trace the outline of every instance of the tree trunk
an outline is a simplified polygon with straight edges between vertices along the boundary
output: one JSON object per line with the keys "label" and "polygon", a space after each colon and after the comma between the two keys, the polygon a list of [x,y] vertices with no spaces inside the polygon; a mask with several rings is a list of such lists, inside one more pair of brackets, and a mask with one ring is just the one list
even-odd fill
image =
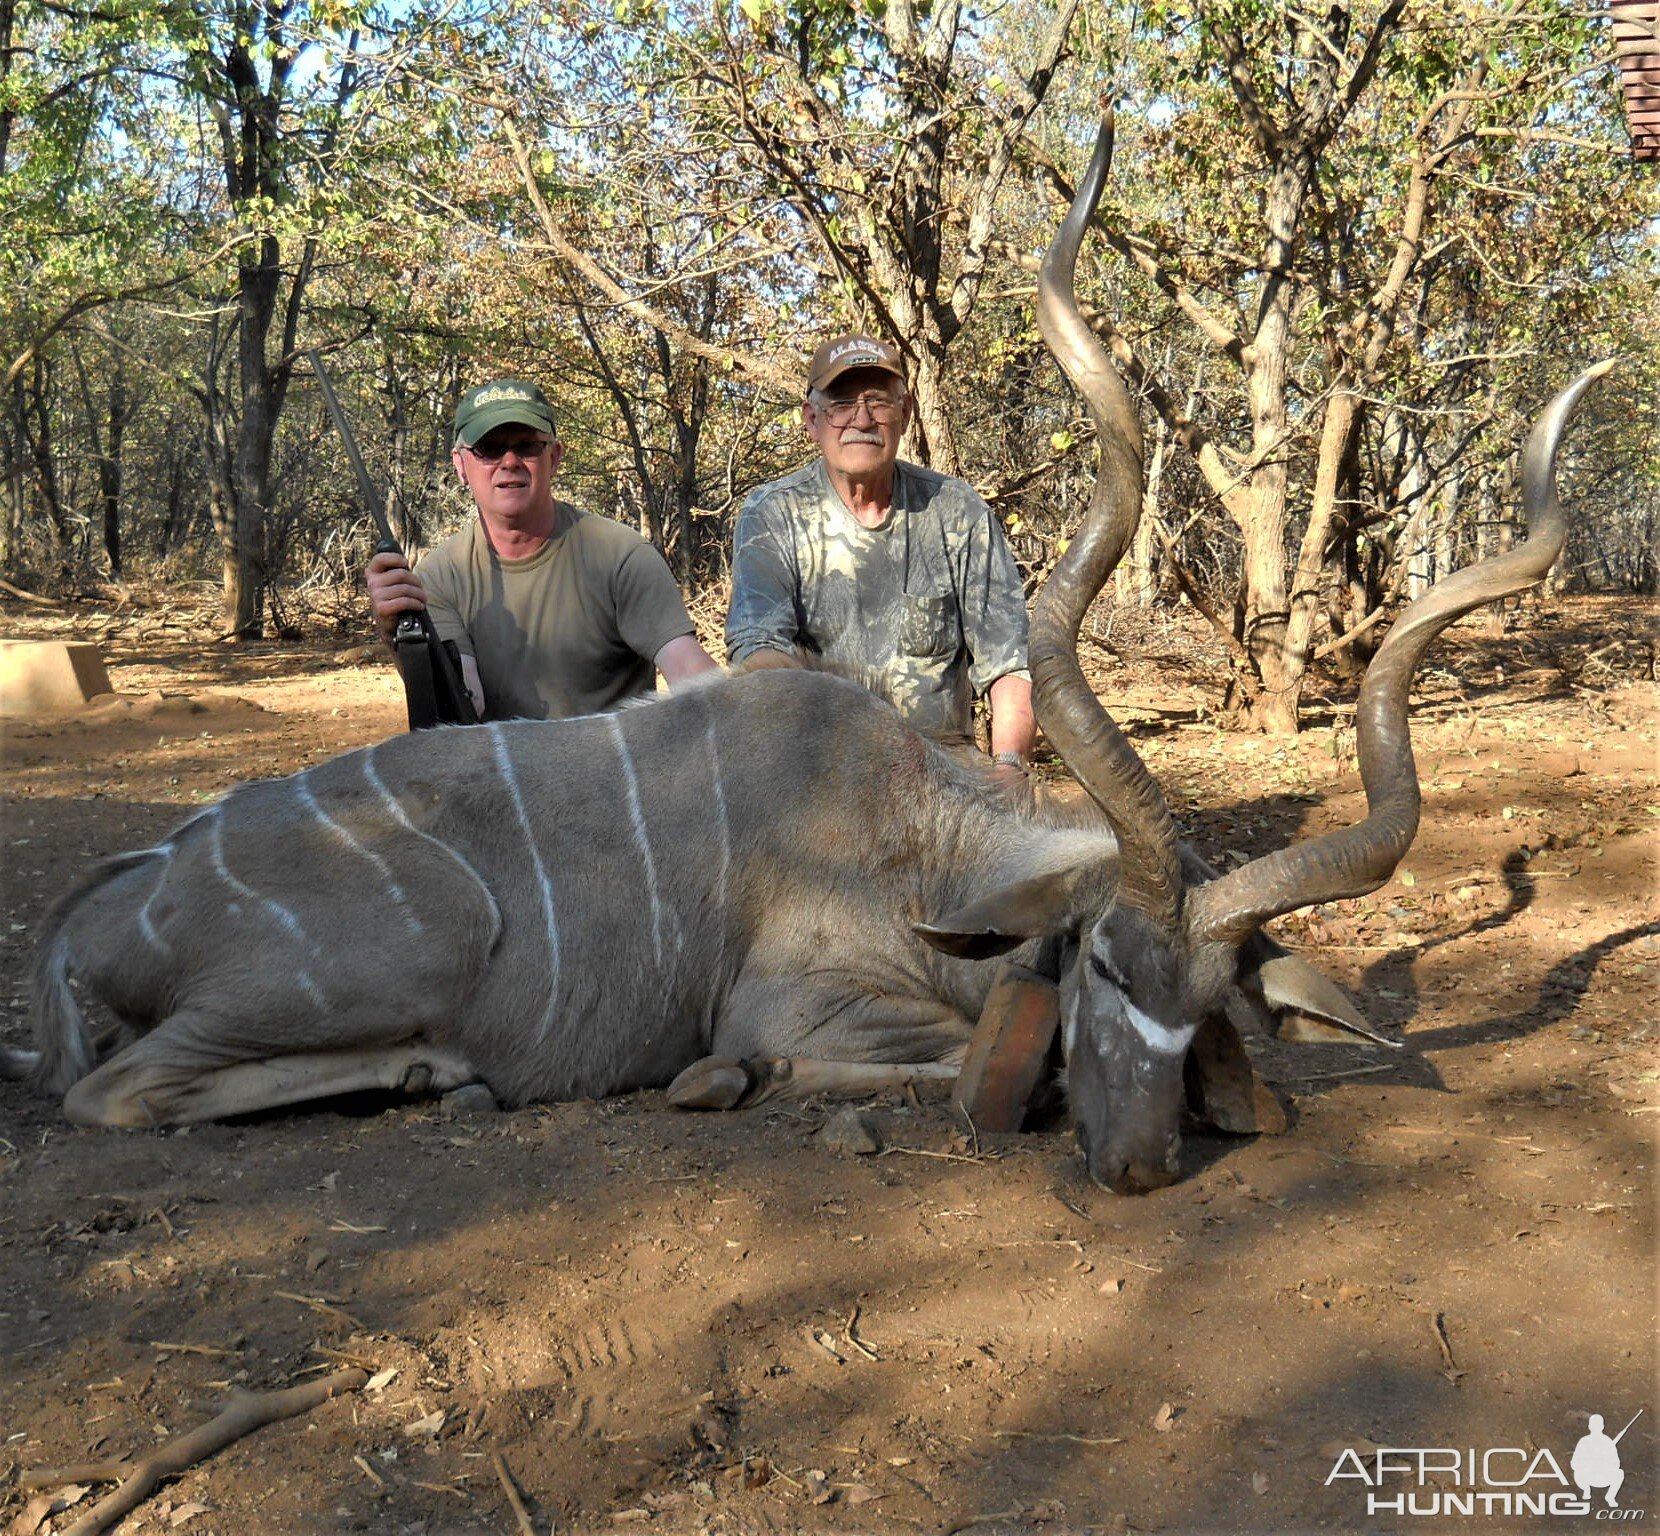
{"label": "tree trunk", "polygon": [[[1275,735],[1295,735],[1304,659],[1287,648],[1290,613],[1286,585],[1286,509],[1287,475],[1284,464],[1270,460],[1253,473],[1248,515],[1241,529],[1243,543],[1240,593],[1236,606],[1237,634],[1250,661],[1249,675],[1236,671],[1230,702],[1240,721],[1248,727]],[[1257,443],[1278,439],[1284,404],[1283,389],[1252,381]]]}
{"label": "tree trunk", "polygon": [[1460,506],[1461,483],[1457,475],[1447,475],[1440,493],[1440,505],[1433,537],[1433,575],[1435,580],[1442,579],[1456,568],[1456,527]]}
{"label": "tree trunk", "polygon": [[383,347],[388,396],[390,400],[390,455],[387,488],[387,519],[406,550],[420,545],[422,532],[420,518],[409,492],[412,479],[413,433],[409,408],[411,391],[407,379],[398,372],[390,347]]}
{"label": "tree trunk", "polygon": [[0,520],[0,570],[11,570],[18,552],[23,522],[24,498],[24,477],[21,456],[16,453],[14,445],[8,444],[5,505]]}
{"label": "tree trunk", "polygon": [[916,462],[949,475],[960,474],[960,462],[946,399],[945,386],[945,351],[918,340],[908,385],[916,408],[913,423],[907,435],[906,451]]}
{"label": "tree trunk", "polygon": [[[14,56],[13,42],[16,8],[15,0],[0,0],[0,86],[6,85],[11,70]],[[0,177],[4,177],[7,168],[10,136],[16,113],[14,104],[15,98],[10,90],[0,90]]]}
{"label": "tree trunk", "polygon": [[124,432],[128,411],[124,378],[117,363],[117,370],[110,382],[107,399],[107,425],[104,449],[99,458],[99,477],[103,508],[103,543],[112,579],[118,582],[122,580],[121,505],[124,475],[123,454]]}
{"label": "tree trunk", "polygon": [[16,413],[34,471],[41,506],[45,510],[59,574],[66,578],[71,572],[72,556],[69,524],[60,486],[53,433],[53,407],[48,397],[50,377],[47,363],[37,354],[26,384],[23,374],[18,375],[15,384]]}
{"label": "tree trunk", "polygon": [[[1252,450],[1254,462],[1243,527],[1242,584],[1236,608],[1238,635],[1250,660],[1250,676],[1237,675],[1230,690],[1239,719],[1248,726],[1275,735],[1295,735],[1306,656],[1306,630],[1296,645],[1290,644],[1291,609],[1287,591],[1286,549],[1288,474],[1286,458],[1287,376],[1294,290],[1290,275],[1300,213],[1314,165],[1307,149],[1293,152],[1276,166],[1266,198],[1267,253],[1247,387],[1252,419]],[[1318,600],[1318,560],[1307,583],[1306,601]]]}
{"label": "tree trunk", "polygon": [[1122,605],[1144,610],[1151,607],[1157,596],[1156,552],[1160,545],[1159,493],[1169,444],[1169,428],[1161,423],[1153,447],[1152,457],[1147,467],[1142,513],[1130,548],[1114,573],[1116,601]]}

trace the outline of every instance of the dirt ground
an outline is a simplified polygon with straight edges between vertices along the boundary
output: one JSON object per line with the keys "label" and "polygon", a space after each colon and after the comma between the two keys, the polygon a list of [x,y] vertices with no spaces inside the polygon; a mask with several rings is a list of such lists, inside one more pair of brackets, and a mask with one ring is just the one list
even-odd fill
{"label": "dirt ground", "polygon": [[[1577,599],[1531,610],[1509,635],[1466,620],[1432,654],[1417,695],[1424,828],[1397,877],[1375,895],[1285,919],[1280,936],[1343,982],[1408,1049],[1264,1046],[1257,1062],[1292,1108],[1291,1130],[1276,1139],[1189,1138],[1181,1181],[1143,1199],[1115,1199],[1088,1184],[1066,1126],[973,1141],[939,1100],[868,1104],[878,1152],[832,1152],[819,1132],[838,1108],[815,1104],[704,1116],[671,1111],[660,1094],[449,1118],[436,1103],[359,1102],[171,1133],[89,1133],[17,1084],[0,1084],[0,1528],[62,1532],[108,1489],[95,1485],[59,1514],[19,1486],[25,1472],[140,1454],[211,1416],[229,1388],[276,1389],[354,1362],[377,1374],[372,1386],[255,1432],[164,1485],[118,1527],[127,1533],[540,1532],[1144,1532],[1569,1528],[1592,1516],[1461,1515],[1427,1500],[1471,1489],[1465,1472],[1391,1473],[1375,1491],[1358,1477],[1377,1447],[1510,1449],[1481,1489],[1531,1468],[1523,1491],[1553,1493],[1591,1413],[1626,1432],[1618,1513],[1645,1522],[1660,1506],[1655,1454],[1656,849],[1660,826],[1651,608]],[[88,604],[5,610],[4,633],[98,639],[119,696],[57,723],[9,722],[4,730],[0,1041],[24,1044],[29,947],[45,906],[99,856],[144,844],[237,780],[286,772],[401,728],[395,681],[373,652],[296,644],[229,651],[191,642],[164,611]],[[1292,743],[1224,734],[1204,718],[1215,662],[1191,629],[1171,622],[1089,653],[1190,834],[1226,862],[1355,817],[1362,802],[1341,703]],[[496,1455],[524,1490],[528,1524],[510,1508]]]}

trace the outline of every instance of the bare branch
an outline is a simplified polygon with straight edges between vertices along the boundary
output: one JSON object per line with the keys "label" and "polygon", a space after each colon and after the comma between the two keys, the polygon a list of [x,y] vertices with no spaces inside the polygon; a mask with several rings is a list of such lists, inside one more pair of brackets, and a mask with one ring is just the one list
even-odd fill
{"label": "bare branch", "polygon": [[741,352],[707,343],[671,316],[637,299],[616,281],[593,258],[573,245],[565,236],[540,187],[522,137],[512,116],[502,115],[503,130],[549,246],[619,308],[664,334],[687,352],[727,367],[788,398],[800,393],[800,382],[793,372]]}
{"label": "bare branch", "polygon": [[1025,141],[1026,126],[1041,103],[1065,48],[1079,0],[1064,0],[1055,9],[1023,86],[1008,110],[996,116],[996,140],[985,169],[967,202],[966,247],[956,280],[945,302],[960,323],[965,323],[977,295],[995,215],[997,199],[1017,147]]}
{"label": "bare branch", "polygon": [[1251,76],[1250,61],[1241,35],[1235,27],[1212,24],[1210,31],[1222,53],[1231,89],[1247,126],[1258,149],[1269,159],[1277,159],[1284,143],[1284,134],[1259,98]]}

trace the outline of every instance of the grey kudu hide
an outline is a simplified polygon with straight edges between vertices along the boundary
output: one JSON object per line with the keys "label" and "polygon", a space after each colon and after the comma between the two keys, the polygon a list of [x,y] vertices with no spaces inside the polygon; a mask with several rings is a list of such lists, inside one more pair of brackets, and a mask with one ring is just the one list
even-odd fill
{"label": "grey kudu hide", "polygon": [[[882,1064],[929,1064],[945,1075],[960,1061],[993,979],[986,956],[1005,953],[1060,980],[1069,1101],[1091,1176],[1116,1191],[1152,1188],[1176,1177],[1183,1098],[1230,1129],[1252,1128],[1235,1110],[1244,1059],[1229,1018],[1317,1017],[1366,1033],[1339,991],[1261,935],[1262,923],[1293,908],[1376,889],[1410,846],[1420,803],[1406,725],[1408,684],[1427,645],[1456,616],[1540,580],[1565,537],[1552,482],[1557,439],[1595,368],[1552,402],[1529,442],[1522,477],[1532,536],[1522,547],[1448,579],[1403,613],[1373,663],[1358,705],[1358,746],[1370,809],[1362,824],[1308,840],[1218,877],[1180,844],[1157,784],[1087,687],[1075,655],[1079,619],[1130,541],[1143,493],[1140,437],[1132,401],[1076,309],[1074,259],[1106,176],[1111,136],[1104,131],[1082,189],[1044,261],[1038,301],[1044,336],[1094,414],[1102,463],[1088,518],[1036,605],[1030,650],[1042,728],[1091,800],[1047,811],[909,729],[893,709],[852,681],[812,670],[764,669],[604,717],[442,729],[397,737],[287,778],[240,787],[155,847],[109,859],[44,920],[32,982],[36,1051],[9,1055],[79,1123],[127,1127],[185,1123],[367,1087],[439,1090],[481,1080],[506,1106],[678,1084],[676,1102],[730,1104],[826,1086],[849,1063],[854,1087],[879,1079]],[[69,977],[113,1019],[98,1037],[70,987]]]}

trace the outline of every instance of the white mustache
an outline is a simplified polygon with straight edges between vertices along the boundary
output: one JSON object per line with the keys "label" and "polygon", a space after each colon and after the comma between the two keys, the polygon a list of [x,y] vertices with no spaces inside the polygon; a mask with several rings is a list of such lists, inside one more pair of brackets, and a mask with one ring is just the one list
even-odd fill
{"label": "white mustache", "polygon": [[841,441],[844,445],[849,444],[868,444],[878,446],[883,446],[884,440],[881,434],[861,429],[856,430],[844,430],[841,436]]}

